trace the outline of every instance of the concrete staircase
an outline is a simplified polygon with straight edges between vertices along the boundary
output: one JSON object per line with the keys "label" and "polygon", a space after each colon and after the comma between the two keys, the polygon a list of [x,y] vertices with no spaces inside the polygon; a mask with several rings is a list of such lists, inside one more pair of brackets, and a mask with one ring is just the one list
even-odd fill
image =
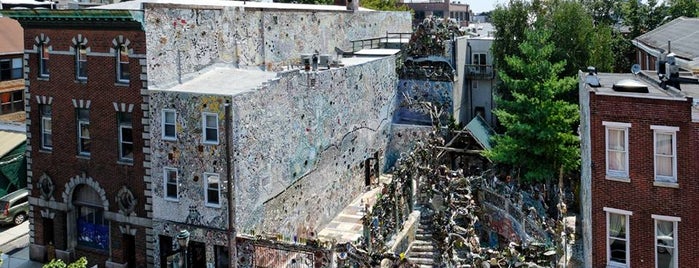
{"label": "concrete staircase", "polygon": [[439,267],[436,262],[439,253],[436,250],[432,236],[433,225],[431,209],[420,209],[421,211],[420,221],[416,233],[416,240],[411,243],[408,255],[408,259],[421,267]]}

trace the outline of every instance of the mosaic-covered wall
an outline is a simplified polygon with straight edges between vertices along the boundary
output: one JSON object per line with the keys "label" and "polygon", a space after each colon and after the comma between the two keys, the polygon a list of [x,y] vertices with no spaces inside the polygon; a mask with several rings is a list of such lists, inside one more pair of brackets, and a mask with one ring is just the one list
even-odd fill
{"label": "mosaic-covered wall", "polygon": [[352,40],[381,37],[388,32],[411,32],[411,17],[409,12],[359,12],[304,10],[280,12],[274,9],[247,9],[239,7],[224,7],[220,9],[167,8],[160,6],[154,8],[146,7],[145,15],[148,52],[148,76],[150,85],[161,86],[177,82],[180,75],[183,79],[214,63],[228,63],[238,66],[256,66],[268,70],[278,71],[292,65],[300,63],[300,55],[317,51],[322,54],[335,55],[335,48],[350,50]]}
{"label": "mosaic-covered wall", "polygon": [[443,122],[453,114],[453,82],[446,82],[423,80],[407,80],[401,79],[398,84],[399,97],[394,120],[395,123],[408,124],[431,125],[431,121],[429,113],[425,110],[424,106],[419,102],[429,102],[435,104],[440,105],[443,112],[442,117]]}
{"label": "mosaic-covered wall", "polygon": [[386,146],[388,140],[390,123],[396,95],[395,88],[397,81],[394,56],[344,68],[320,71],[314,76],[299,71],[283,74],[281,78],[271,82],[258,92],[233,97],[235,107],[235,151],[237,190],[237,226],[241,232],[257,231],[278,232],[289,235],[308,233],[327,223],[363,189],[364,183],[363,161]]}
{"label": "mosaic-covered wall", "polygon": [[385,157],[385,166],[384,172],[388,172],[394,167],[396,162],[400,157],[402,153],[408,153],[412,151],[417,141],[427,141],[430,133],[435,129],[431,126],[409,125],[393,124],[391,128],[391,135],[389,143],[386,148]]}

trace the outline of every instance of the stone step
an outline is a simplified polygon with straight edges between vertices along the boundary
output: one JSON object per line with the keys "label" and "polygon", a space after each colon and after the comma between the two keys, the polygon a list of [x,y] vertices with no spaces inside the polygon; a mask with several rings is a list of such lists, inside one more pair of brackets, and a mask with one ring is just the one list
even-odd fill
{"label": "stone step", "polygon": [[414,246],[411,248],[411,252],[434,252],[434,247],[430,245],[431,246]]}
{"label": "stone step", "polygon": [[421,265],[430,265],[430,267],[434,266],[434,259],[428,258],[409,258],[409,260],[416,264]]}
{"label": "stone step", "polygon": [[433,265],[418,265],[419,268],[432,268],[435,266]]}
{"label": "stone step", "polygon": [[409,254],[410,255],[409,258],[427,258],[434,259],[435,254],[433,251],[429,252],[418,252],[414,251]]}
{"label": "stone step", "polygon": [[432,241],[433,235],[429,233],[425,233],[423,234],[418,233],[415,237],[416,240],[428,241]]}

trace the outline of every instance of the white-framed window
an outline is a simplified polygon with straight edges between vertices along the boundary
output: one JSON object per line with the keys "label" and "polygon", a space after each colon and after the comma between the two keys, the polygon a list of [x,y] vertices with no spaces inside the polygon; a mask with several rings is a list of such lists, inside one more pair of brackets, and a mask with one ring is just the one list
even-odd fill
{"label": "white-framed window", "polygon": [[87,50],[86,46],[81,44],[81,45],[76,46],[76,78],[79,80],[86,80],[87,78]]}
{"label": "white-framed window", "polygon": [[679,131],[679,127],[663,126],[658,126],[652,125],[651,128],[654,134],[654,181],[660,183],[677,184],[677,171],[676,132]]}
{"label": "white-framed window", "polygon": [[128,47],[124,44],[120,44],[117,48],[116,62],[117,76],[117,82],[122,83],[128,83],[130,79],[129,60],[129,54]]}
{"label": "white-framed window", "polygon": [[39,76],[42,77],[49,77],[49,45],[44,42],[43,42],[38,45],[39,55]]}
{"label": "white-framed window", "polygon": [[76,109],[78,141],[78,155],[90,156],[90,143],[91,138],[90,133],[90,120],[89,109],[81,108]]}
{"label": "white-framed window", "polygon": [[6,114],[20,111],[24,111],[24,92],[23,88],[18,90],[8,91],[0,93],[0,114]]}
{"label": "white-framed window", "polygon": [[202,122],[202,126],[203,134],[202,132],[203,139],[203,143],[208,144],[219,144],[218,133],[218,113],[209,113],[205,112],[201,114],[203,119]]}
{"label": "white-framed window", "polygon": [[602,123],[605,127],[606,174],[608,177],[628,179],[629,177],[629,155],[628,136],[631,123],[607,122],[606,121]]}
{"label": "white-framed window", "polygon": [[628,211],[605,207],[607,228],[607,241],[606,245],[607,257],[607,267],[629,267],[630,263],[630,256],[629,245],[630,241],[629,236],[629,218],[632,214],[632,212]]}
{"label": "white-framed window", "polygon": [[177,201],[178,199],[178,173],[177,169],[168,167],[163,167],[164,179],[163,183],[164,189],[164,197],[166,200]]}
{"label": "white-framed window", "polygon": [[487,58],[487,54],[483,53],[475,53],[472,55],[473,59],[472,64],[477,65],[487,65],[486,58]]}
{"label": "white-framed window", "polygon": [[41,122],[41,148],[47,150],[52,150],[52,106],[49,104],[40,104]]}
{"label": "white-framed window", "polygon": [[655,236],[656,260],[655,258],[656,268],[678,268],[677,229],[678,223],[681,219],[677,217],[657,215],[652,215],[652,217],[655,221]]}
{"label": "white-framed window", "polygon": [[119,143],[119,159],[122,161],[132,162],[134,155],[134,149],[133,138],[132,123],[133,119],[132,117],[132,113],[126,112],[119,112],[117,116],[118,117]]}
{"label": "white-framed window", "polygon": [[220,198],[221,194],[220,187],[220,176],[215,173],[204,173],[205,183],[205,201],[207,206],[220,207]]}
{"label": "white-framed window", "polygon": [[169,109],[163,109],[161,118],[162,136],[162,140],[177,140],[176,133],[176,124],[177,114],[175,110]]}

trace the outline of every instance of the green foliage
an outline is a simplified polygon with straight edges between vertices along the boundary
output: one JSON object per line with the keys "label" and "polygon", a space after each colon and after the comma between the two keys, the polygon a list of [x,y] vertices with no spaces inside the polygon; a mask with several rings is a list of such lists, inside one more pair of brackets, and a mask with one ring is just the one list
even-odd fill
{"label": "green foliage", "polygon": [[400,3],[396,0],[364,0],[360,1],[360,5],[365,8],[376,10],[385,11],[413,11],[409,7]]}
{"label": "green foliage", "polygon": [[58,259],[54,259],[49,263],[42,266],[42,268],[86,268],[88,263],[86,258],[85,257],[81,257],[81,258],[72,263],[68,264],[65,264],[62,260]]}
{"label": "green foliage", "polygon": [[500,71],[499,75],[504,85],[511,90],[512,100],[498,98],[495,113],[506,130],[504,134],[494,138],[495,147],[484,154],[495,162],[523,169],[524,181],[541,181],[553,178],[561,171],[572,171],[579,166],[579,140],[572,132],[579,115],[577,106],[560,99],[561,96],[576,88],[577,83],[574,77],[558,78],[566,65],[565,61],[550,62],[556,48],[550,39],[551,31],[540,26],[525,32],[526,39],[519,46],[521,56],[506,56],[505,61],[508,72]]}
{"label": "green foliage", "polygon": [[668,6],[668,14],[672,19],[677,18],[682,16],[689,17],[695,17],[699,16],[699,1],[695,0],[667,0]]}

